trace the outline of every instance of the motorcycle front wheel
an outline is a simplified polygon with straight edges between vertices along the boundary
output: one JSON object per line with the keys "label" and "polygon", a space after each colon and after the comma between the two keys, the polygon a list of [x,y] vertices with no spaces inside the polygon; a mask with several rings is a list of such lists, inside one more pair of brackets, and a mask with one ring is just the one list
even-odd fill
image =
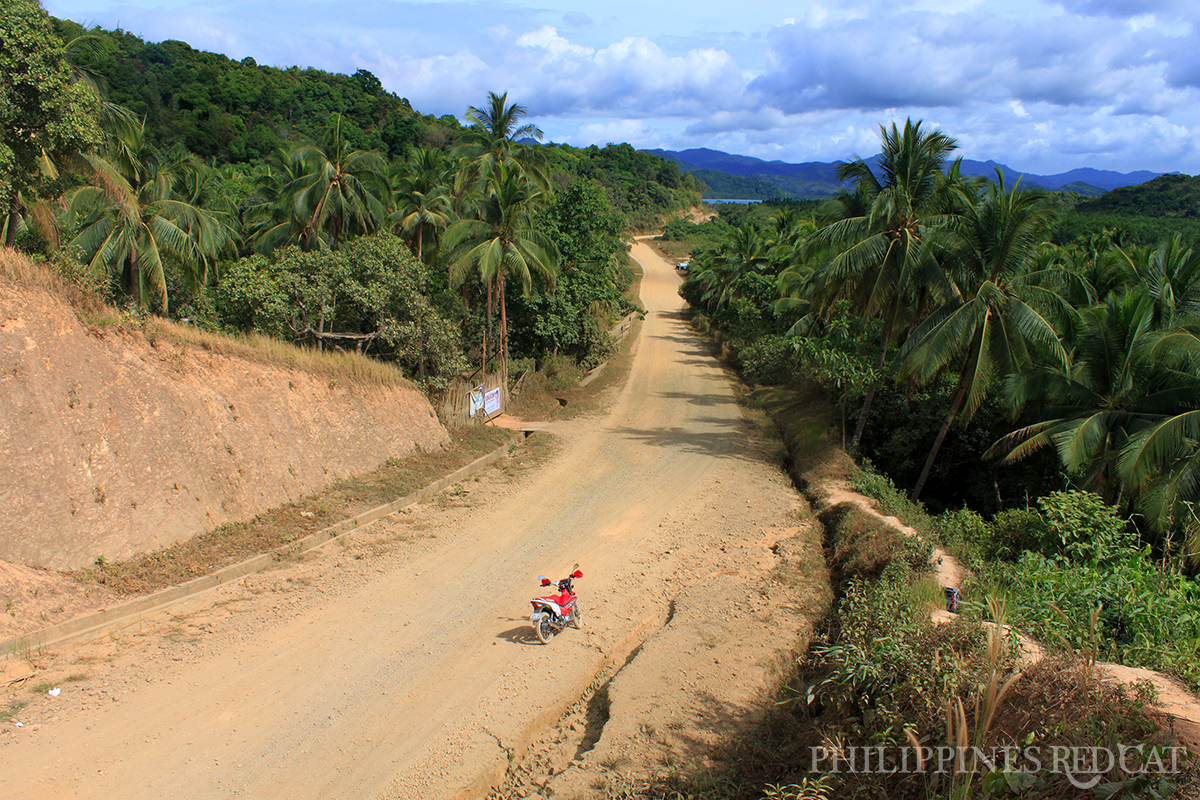
{"label": "motorcycle front wheel", "polygon": [[537,615],[537,619],[533,626],[535,634],[540,642],[544,644],[549,642],[551,638],[555,635],[555,630],[552,623],[550,612],[542,611]]}
{"label": "motorcycle front wheel", "polygon": [[578,607],[578,602],[572,608],[570,612],[569,621],[573,628],[579,629],[582,627],[581,616]]}

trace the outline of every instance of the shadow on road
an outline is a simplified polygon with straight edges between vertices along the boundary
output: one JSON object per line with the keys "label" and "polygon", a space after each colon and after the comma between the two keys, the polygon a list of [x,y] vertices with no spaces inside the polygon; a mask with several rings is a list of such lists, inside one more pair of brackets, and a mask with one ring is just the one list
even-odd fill
{"label": "shadow on road", "polygon": [[[657,396],[670,399],[686,401],[690,405],[705,407],[711,407],[734,404],[737,400],[727,394],[700,394],[685,392],[659,392]],[[738,420],[708,420],[712,422],[719,422],[734,423]],[[714,376],[718,378],[722,376]]]}
{"label": "shadow on road", "polygon": [[539,645],[541,644],[537,639],[530,624],[527,622],[519,626],[515,627],[497,634],[496,638],[516,644],[522,644],[529,645],[534,644]]}
{"label": "shadow on road", "polygon": [[[681,359],[678,363],[685,365],[690,365],[704,367],[711,367],[715,365],[715,360],[711,357],[703,358]],[[727,380],[725,375],[717,373],[708,373],[698,375],[699,378],[706,380],[719,380],[723,381]]]}
{"label": "shadow on road", "polygon": [[714,419],[707,421],[713,424],[730,426],[730,430],[699,432],[678,427],[651,429],[640,429],[624,427],[613,429],[614,434],[636,440],[648,446],[677,449],[682,451],[704,455],[753,460],[742,446],[746,442],[747,434],[745,430],[734,422]]}

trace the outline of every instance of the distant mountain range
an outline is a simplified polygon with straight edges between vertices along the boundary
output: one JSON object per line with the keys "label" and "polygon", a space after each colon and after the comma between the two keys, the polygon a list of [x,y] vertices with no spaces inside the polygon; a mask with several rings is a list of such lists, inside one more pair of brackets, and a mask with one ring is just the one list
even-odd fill
{"label": "distant mountain range", "polygon": [[[835,179],[835,163],[809,162],[796,164],[779,161],[768,161],[702,148],[681,151],[653,150],[645,151],[678,164],[681,170],[693,174],[707,185],[705,197],[727,199],[818,198],[829,196],[842,186]],[[995,178],[995,169],[1000,168],[1007,185],[1012,186],[1020,179],[1022,186],[1036,186],[1050,190],[1076,192],[1091,196],[1099,196],[1112,189],[1140,184],[1164,174],[1146,171],[1128,173],[1082,168],[1052,175],[1024,174],[993,161],[976,161],[963,159],[962,173]],[[877,156],[866,160],[873,166]]]}

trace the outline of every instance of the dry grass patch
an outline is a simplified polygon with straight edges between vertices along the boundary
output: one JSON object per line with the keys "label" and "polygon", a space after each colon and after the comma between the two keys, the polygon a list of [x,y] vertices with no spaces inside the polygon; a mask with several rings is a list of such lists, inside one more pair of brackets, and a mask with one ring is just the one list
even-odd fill
{"label": "dry grass patch", "polygon": [[0,248],[0,275],[6,282],[20,287],[41,289],[59,297],[86,317],[113,310],[106,307],[97,292],[87,287],[87,282],[82,274],[74,275],[69,271],[79,272],[83,268],[64,257],[54,262],[34,261],[18,251],[7,248]]}
{"label": "dry grass patch", "polygon": [[345,384],[354,384],[370,386],[400,386],[417,390],[415,385],[405,378],[399,366],[355,353],[324,352],[298,347],[283,341],[259,334],[232,336],[212,333],[152,316],[143,323],[142,330],[148,341],[155,346],[161,340],[206,351],[218,355],[238,358],[256,363],[283,369],[292,369],[329,379],[331,388]]}
{"label": "dry grass patch", "polygon": [[66,255],[49,262],[39,262],[11,249],[0,248],[0,278],[17,286],[40,289],[55,295],[74,308],[81,322],[94,333],[111,332],[140,333],[152,347],[164,342],[279,368],[297,370],[327,379],[332,387],[348,384],[375,386],[399,386],[417,390],[397,366],[354,353],[320,352],[261,335],[233,336],[213,333],[136,311],[125,312],[101,301],[99,292],[100,286]]}
{"label": "dry grass patch", "polygon": [[835,574],[835,584],[845,579],[856,578],[874,580],[878,578],[891,560],[908,544],[907,538],[875,515],[869,513],[855,503],[844,502],[827,509],[820,514],[820,520],[827,532],[827,538],[831,546],[830,565]]}

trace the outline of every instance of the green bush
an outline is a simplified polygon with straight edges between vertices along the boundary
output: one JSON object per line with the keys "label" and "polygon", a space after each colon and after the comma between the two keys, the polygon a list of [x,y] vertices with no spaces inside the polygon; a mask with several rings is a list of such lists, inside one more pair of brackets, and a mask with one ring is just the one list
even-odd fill
{"label": "green bush", "polygon": [[963,561],[969,564],[974,564],[993,555],[992,541],[988,525],[981,515],[967,508],[945,512],[934,519],[934,532],[939,542]]}
{"label": "green bush", "polygon": [[932,658],[933,653],[977,654],[984,636],[982,626],[966,622],[936,626],[930,623],[927,606],[910,590],[908,566],[897,560],[890,563],[875,583],[853,580],[843,586],[843,596],[835,617],[835,634],[826,645],[815,645],[802,665],[809,674],[822,676],[810,682],[804,697],[810,704],[819,703],[827,719],[834,720],[851,739],[881,744],[906,742],[903,730],[929,731],[940,725],[945,700],[980,682],[980,662],[954,657]]}
{"label": "green bush", "polygon": [[1006,510],[996,515],[990,523],[988,533],[993,556],[1008,561],[1015,561],[1024,551],[1045,552],[1048,530],[1044,519],[1037,509],[1031,508]]}
{"label": "green bush", "polygon": [[578,381],[582,372],[578,364],[570,357],[563,355],[547,357],[543,363],[542,370],[546,377],[547,384],[552,391],[560,391],[573,387]]}
{"label": "green bush", "polygon": [[1125,521],[1118,517],[1115,510],[1094,493],[1073,491],[1054,492],[1038,500],[1046,527],[1046,544],[1058,547],[1061,553],[1073,561],[1106,564],[1123,557],[1139,543],[1136,534],[1128,530]]}
{"label": "green bush", "polygon": [[[1099,658],[1170,672],[1187,681],[1194,688],[1200,687],[1200,585],[1182,576],[1159,571],[1143,552],[1127,548],[1111,555],[1105,563],[1078,564],[1026,551],[1016,563],[995,562],[979,576],[1010,594],[1012,622],[1048,646],[1064,646],[1075,651],[1092,652]],[[1098,611],[1093,640],[1091,616]]]}
{"label": "green bush", "polygon": [[751,385],[781,385],[789,383],[795,375],[797,360],[795,349],[787,337],[776,335],[766,335],[758,338],[740,350],[741,373],[745,381]]}

